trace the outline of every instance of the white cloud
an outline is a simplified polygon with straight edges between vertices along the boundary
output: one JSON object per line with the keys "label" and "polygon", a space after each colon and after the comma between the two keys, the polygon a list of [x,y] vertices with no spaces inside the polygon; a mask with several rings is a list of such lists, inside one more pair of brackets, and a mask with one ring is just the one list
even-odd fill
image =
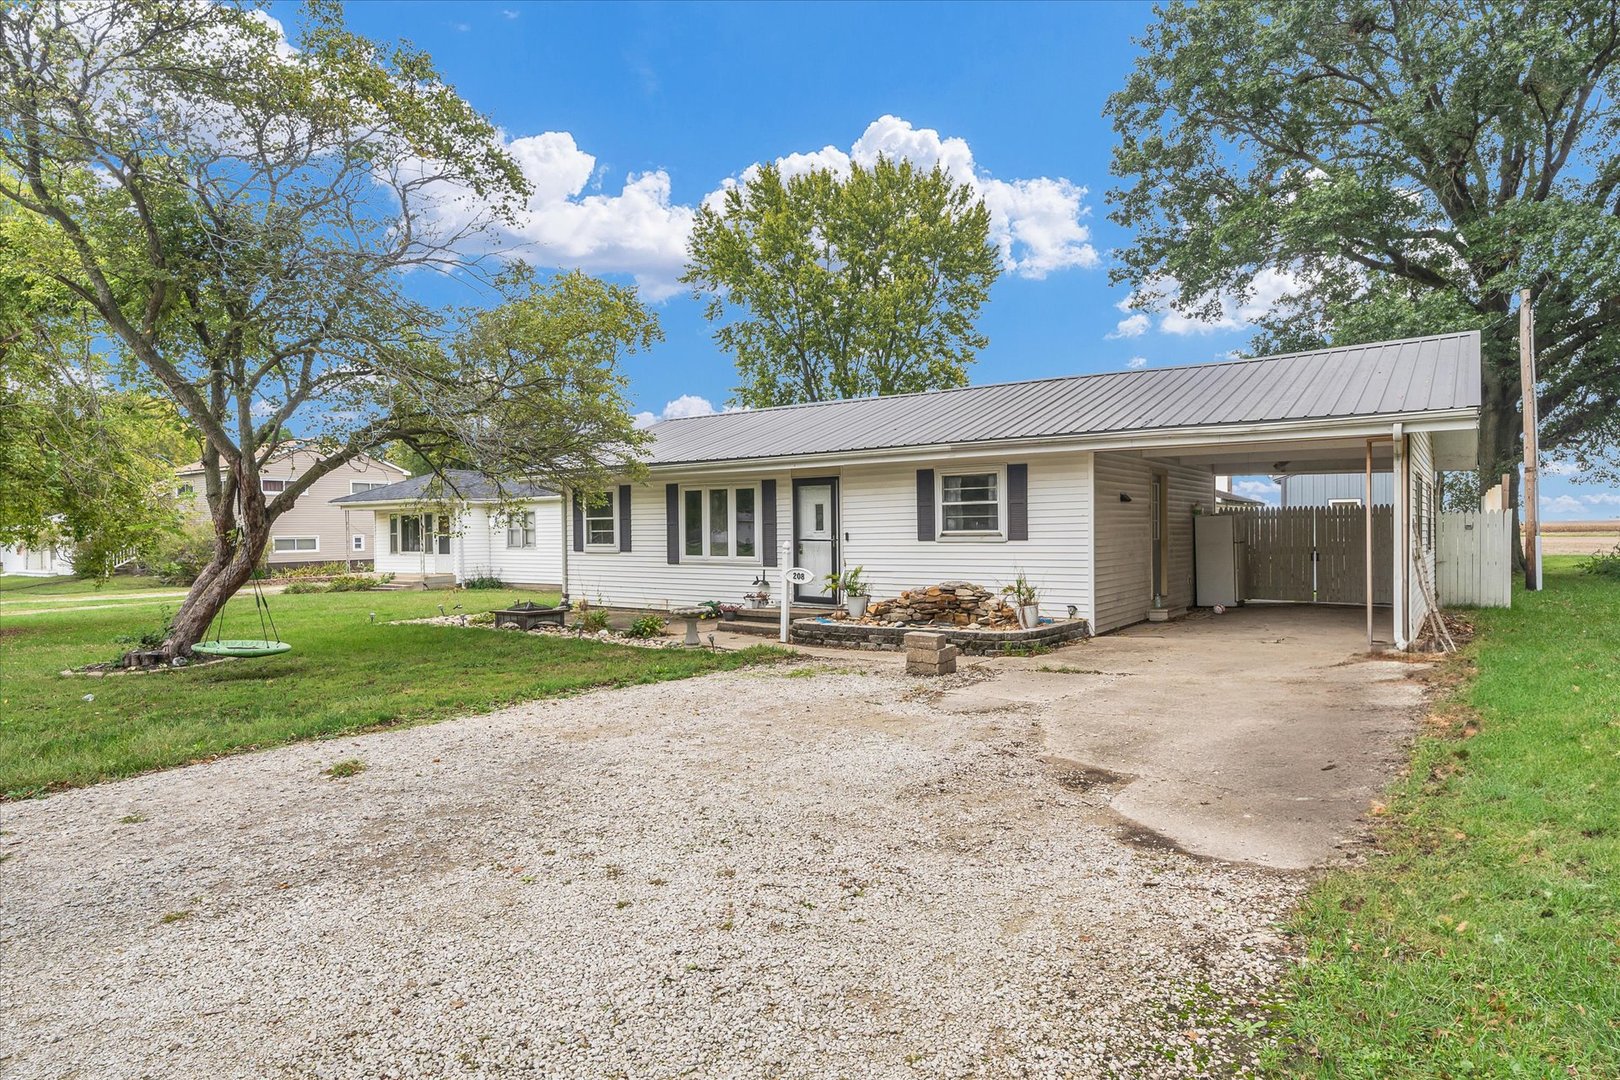
{"label": "white cloud", "polygon": [[1152,320],[1147,314],[1138,312],[1119,321],[1114,332],[1106,335],[1109,339],[1132,338],[1139,337],[1149,329]]}
{"label": "white cloud", "polygon": [[1126,366],[1131,369],[1140,369],[1145,367],[1148,362],[1146,357],[1142,356],[1134,356],[1128,360]]}
{"label": "white cloud", "polygon": [[1137,312],[1119,323],[1113,336],[1134,337],[1146,331],[1150,321],[1144,311],[1159,315],[1158,329],[1162,332],[1182,336],[1243,329],[1269,314],[1291,295],[1300,289],[1301,282],[1293,272],[1267,267],[1256,275],[1247,294],[1241,298],[1231,294],[1206,295],[1197,301],[1200,307],[1213,298],[1217,303],[1217,313],[1209,317],[1184,315],[1172,309],[1171,301],[1179,292],[1179,287],[1173,280],[1163,279],[1146,284],[1117,305],[1121,310]]}
{"label": "white cloud", "polygon": [[[509,140],[507,146],[535,191],[513,224],[497,226],[499,251],[535,264],[631,275],[650,298],[661,299],[677,293],[696,208],[671,201],[671,176],[665,169],[629,174],[618,193],[585,194],[595,173],[600,180],[597,158],[579,147],[570,132],[548,132]],[[1061,177],[1002,180],[979,168],[966,141],[886,115],[871,123],[847,150],[831,145],[778,158],[776,164],[788,176],[820,169],[846,173],[854,161],[869,166],[881,155],[909,160],[923,168],[941,165],[956,181],[970,185],[985,203],[991,217],[991,237],[1008,272],[1036,280],[1063,269],[1095,267],[1100,260],[1086,224],[1085,188]],[[465,190],[447,190],[435,211],[440,220],[470,220],[475,202]],[[757,162],[724,181],[700,201],[714,208],[725,193],[759,170]]]}
{"label": "white cloud", "polygon": [[1269,505],[1280,505],[1281,486],[1268,478],[1243,478],[1233,477],[1230,490],[1235,494],[1257,499]]}
{"label": "white cloud", "polygon": [[1551,459],[1540,464],[1540,471],[1543,475],[1558,476],[1576,476],[1580,471],[1578,467],[1573,461],[1563,459]]}
{"label": "white cloud", "polygon": [[1556,497],[1542,496],[1540,500],[1541,509],[1555,513],[1575,513],[1582,512],[1585,508],[1582,502],[1578,499],[1568,495],[1560,495]]}
{"label": "white cloud", "polygon": [[717,411],[710,401],[700,396],[688,394],[684,394],[666,403],[661,413],[657,414],[647,411],[636,413],[634,419],[634,427],[643,428],[664,420],[711,415]]}
{"label": "white cloud", "polygon": [[1620,493],[1612,492],[1585,493],[1580,498],[1586,503],[1593,505],[1620,506]]}
{"label": "white cloud", "polygon": [[503,8],[500,12],[503,17],[509,20],[517,20],[520,16],[520,12],[516,10],[507,8]]}

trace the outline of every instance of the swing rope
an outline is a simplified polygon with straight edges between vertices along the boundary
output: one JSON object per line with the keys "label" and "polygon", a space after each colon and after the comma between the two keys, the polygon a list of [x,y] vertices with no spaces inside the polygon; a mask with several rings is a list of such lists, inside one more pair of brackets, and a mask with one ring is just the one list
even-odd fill
{"label": "swing rope", "polygon": [[[228,603],[222,605],[213,622],[214,639],[193,646],[193,651],[209,655],[250,657],[271,655],[290,651],[291,645],[280,640],[268,599],[263,590],[262,579],[255,576],[251,580],[255,609],[260,624],[261,638],[256,640],[222,638]],[[246,514],[240,485],[237,492],[239,518]]]}

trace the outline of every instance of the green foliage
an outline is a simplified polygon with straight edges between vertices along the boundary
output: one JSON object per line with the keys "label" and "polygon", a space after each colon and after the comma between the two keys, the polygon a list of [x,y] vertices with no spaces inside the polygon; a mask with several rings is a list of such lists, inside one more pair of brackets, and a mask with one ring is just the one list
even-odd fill
{"label": "green foliage", "polygon": [[293,580],[282,589],[283,595],[297,595],[323,593],[329,591],[325,582],[311,580]]}
{"label": "green foliage", "polygon": [[1579,567],[1582,573],[1603,577],[1620,578],[1620,544],[1616,544],[1613,549],[1607,552],[1595,552],[1581,560]]}
{"label": "green foliage", "polygon": [[505,588],[505,583],[499,572],[494,570],[487,570],[465,579],[462,583],[462,588],[469,590],[495,590]]}
{"label": "green foliage", "polygon": [[1519,381],[1515,290],[1534,290],[1543,450],[1571,457],[1593,478],[1620,470],[1620,237],[1620,53],[1612,4],[1587,0],[1505,5],[1484,0],[1362,3],[1353,0],[1225,2],[1159,8],[1134,71],[1106,108],[1119,135],[1111,169],[1127,183],[1111,193],[1114,220],[1134,233],[1112,276],[1136,285],[1139,306],[1171,305],[1186,314],[1213,318],[1264,291],[1289,286],[1293,294],[1260,318],[1256,350],[1267,351],[1468,329],[1481,330],[1485,361],[1480,472],[1493,478],[1517,457]]}
{"label": "green foliage", "polygon": [[651,638],[660,637],[665,634],[667,626],[667,620],[661,616],[649,614],[638,617],[632,621],[626,632],[629,636],[639,638]]}
{"label": "green foliage", "polygon": [[741,382],[731,400],[749,408],[966,385],[966,368],[988,341],[975,328],[979,311],[1000,271],[996,249],[989,241],[989,213],[967,185],[955,185],[941,167],[923,173],[908,162],[881,159],[870,168],[854,163],[847,178],[823,170],[785,178],[770,164],[725,194],[722,208],[700,207],[693,232],[686,281],[698,296],[708,293],[706,316],[716,324],[715,341],[735,358]]}
{"label": "green foliage", "polygon": [[824,582],[829,592],[842,591],[848,598],[868,595],[868,587],[862,580],[864,566],[855,566],[840,573],[825,575]]}
{"label": "green foliage", "polygon": [[192,522],[161,538],[149,552],[141,558],[147,570],[165,585],[190,586],[214,556],[215,539],[212,527],[202,523]]}
{"label": "green foliage", "polygon": [[[0,199],[7,228],[0,254],[0,331],[81,320],[83,337],[113,343],[119,383],[161,394],[201,437],[204,493],[222,541],[214,559],[237,581],[258,561],[274,526],[324,474],[363,453],[403,447],[423,463],[461,463],[494,476],[590,489],[634,468],[646,436],[632,429],[618,363],[660,338],[656,319],[629,289],[571,273],[541,283],[520,264],[495,279],[496,301],[488,309],[445,312],[419,302],[403,283],[415,268],[455,269],[481,230],[523,204],[528,187],[495,128],[441,80],[427,56],[405,44],[384,46],[348,31],[340,4],[310,4],[288,40],[254,7],[223,3],[195,7],[144,0],[98,7],[92,20],[72,0],[41,0],[0,8]],[[273,498],[262,493],[257,467],[285,443],[291,429],[317,460]],[[212,617],[201,595],[182,607],[169,648],[182,652]],[[18,476],[43,483],[46,464],[25,459]]]}
{"label": "green foliage", "polygon": [[361,759],[351,758],[338,761],[322,771],[322,775],[326,776],[331,779],[340,779],[352,777],[358,775],[366,769],[365,763]]}
{"label": "green foliage", "polygon": [[1451,672],[1466,679],[1438,704],[1378,819],[1378,855],[1361,868],[1333,873],[1317,884],[1293,922],[1303,950],[1302,964],[1291,968],[1279,1010],[1283,1039],[1268,1055],[1278,1075],[1368,1080],[1398,1077],[1609,1077],[1619,1075],[1620,941],[1614,930],[1620,904],[1620,745],[1620,587],[1575,573],[1571,557],[1548,557],[1544,592],[1515,592],[1512,608],[1471,612],[1479,634]]}
{"label": "green foliage", "polygon": [[599,609],[584,609],[580,613],[571,627],[576,631],[586,633],[595,633],[609,628],[609,620],[607,611]]}
{"label": "green foliage", "polygon": [[113,639],[115,643],[140,650],[154,650],[160,647],[172,630],[172,615],[169,607],[165,606],[160,609],[158,620],[154,627],[138,635],[119,635]]}
{"label": "green foliage", "polygon": [[1017,606],[1027,606],[1036,604],[1038,600],[1038,590],[1028,579],[1025,573],[1021,571],[1012,583],[1005,585],[1001,590],[1002,595],[1011,597]]}
{"label": "green foliage", "polygon": [[343,561],[329,561],[286,565],[270,565],[266,567],[268,578],[282,578],[296,581],[329,577],[348,573],[348,564]]}

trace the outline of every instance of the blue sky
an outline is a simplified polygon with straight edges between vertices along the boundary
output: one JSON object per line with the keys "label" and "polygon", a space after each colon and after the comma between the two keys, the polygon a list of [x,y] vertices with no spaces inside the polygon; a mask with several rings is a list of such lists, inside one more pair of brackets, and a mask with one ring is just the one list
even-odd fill
{"label": "blue sky", "polygon": [[[636,281],[654,301],[668,341],[629,365],[635,408],[657,416],[723,406],[735,381],[731,360],[715,348],[698,304],[674,283],[692,207],[756,163],[788,158],[801,166],[882,151],[946,163],[959,178],[971,177],[996,215],[998,236],[1009,239],[1008,263],[979,324],[991,340],[969,377],[982,382],[1208,361],[1248,344],[1242,309],[1230,308],[1222,326],[1193,325],[1172,316],[1134,317],[1118,308],[1130,290],[1108,285],[1109,252],[1129,239],[1105,214],[1112,130],[1101,114],[1107,95],[1123,81],[1152,12],[1147,4],[1040,5],[540,4],[500,0],[492,3],[350,3],[350,25],[375,39],[405,38],[428,51],[461,94],[500,125],[540,194],[520,232],[505,239],[541,268],[578,266],[614,279]],[[1549,517],[1620,517],[1620,494],[1548,478]],[[445,301],[472,302],[478,298],[449,285]],[[292,22],[297,11],[278,3],[273,14]]]}

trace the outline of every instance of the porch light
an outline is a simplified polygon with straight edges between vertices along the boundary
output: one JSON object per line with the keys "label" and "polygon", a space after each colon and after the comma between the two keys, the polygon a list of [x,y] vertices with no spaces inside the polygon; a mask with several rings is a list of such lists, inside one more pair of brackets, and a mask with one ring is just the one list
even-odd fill
{"label": "porch light", "polygon": [[1119,494],[1119,499],[1121,503],[1131,503],[1133,500],[1129,493],[1122,491]]}

